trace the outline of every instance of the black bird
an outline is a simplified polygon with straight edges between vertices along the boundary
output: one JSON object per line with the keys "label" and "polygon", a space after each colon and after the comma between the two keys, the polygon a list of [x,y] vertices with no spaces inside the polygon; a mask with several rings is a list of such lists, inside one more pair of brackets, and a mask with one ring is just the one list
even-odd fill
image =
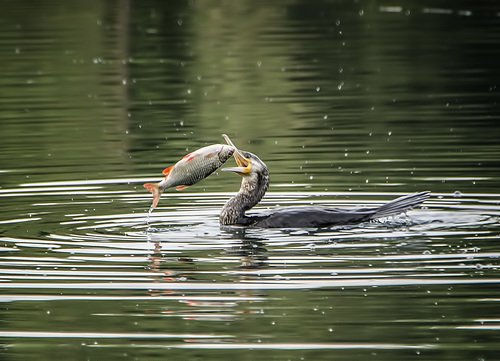
{"label": "black bird", "polygon": [[[235,225],[268,228],[294,228],[309,227],[314,228],[354,224],[402,213],[424,202],[430,196],[430,192],[425,191],[403,196],[378,207],[353,209],[351,210],[335,208],[311,207],[288,207],[260,215],[248,215],[244,213],[259,203],[268,189],[269,183],[269,172],[265,163],[252,153],[238,150],[235,146],[234,156],[238,166],[222,170],[234,172],[242,176],[242,182],[239,192],[224,205],[219,217],[221,225]],[[224,136],[229,144],[234,146],[228,137]]]}

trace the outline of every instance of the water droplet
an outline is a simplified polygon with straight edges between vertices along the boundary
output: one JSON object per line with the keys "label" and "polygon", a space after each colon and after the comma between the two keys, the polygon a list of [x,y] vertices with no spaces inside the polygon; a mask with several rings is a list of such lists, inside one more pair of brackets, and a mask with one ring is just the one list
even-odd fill
{"label": "water droplet", "polygon": [[321,88],[320,87],[316,87],[316,92],[320,92]]}
{"label": "water droplet", "polygon": [[457,190],[457,192],[456,190],[453,194],[453,197],[458,198],[462,197],[462,193],[461,192]]}
{"label": "water droplet", "polygon": [[431,251],[427,250],[426,250],[421,254],[426,255],[431,255]]}
{"label": "water droplet", "polygon": [[463,16],[470,16],[472,15],[472,11],[468,10],[459,10],[458,13],[458,15]]}

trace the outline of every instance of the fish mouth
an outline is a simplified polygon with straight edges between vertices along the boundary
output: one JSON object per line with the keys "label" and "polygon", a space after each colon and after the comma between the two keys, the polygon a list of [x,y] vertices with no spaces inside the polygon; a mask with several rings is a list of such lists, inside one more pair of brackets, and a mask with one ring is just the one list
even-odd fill
{"label": "fish mouth", "polygon": [[232,146],[234,149],[233,157],[234,157],[238,167],[233,167],[221,169],[224,171],[239,173],[241,176],[250,174],[252,170],[252,166],[251,159],[245,157],[242,153],[234,144],[226,134],[222,134],[223,137],[228,145]]}

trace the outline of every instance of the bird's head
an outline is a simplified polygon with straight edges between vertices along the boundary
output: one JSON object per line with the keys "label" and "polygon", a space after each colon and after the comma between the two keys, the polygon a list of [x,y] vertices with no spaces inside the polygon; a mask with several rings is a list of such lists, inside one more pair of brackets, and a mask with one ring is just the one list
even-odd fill
{"label": "bird's head", "polygon": [[238,174],[244,177],[251,177],[257,174],[267,173],[267,167],[263,161],[257,156],[250,152],[237,150],[233,155],[236,161],[237,167],[222,168],[223,171],[233,172]]}
{"label": "bird's head", "polygon": [[242,180],[240,189],[238,193],[226,203],[221,212],[221,223],[226,224],[234,224],[240,222],[242,217],[244,217],[244,212],[250,209],[260,201],[268,189],[269,183],[269,173],[266,165],[259,157],[252,153],[239,150],[226,135],[223,135],[227,143],[235,149],[233,155],[237,165],[236,167],[224,168],[222,170],[236,173],[242,176]]}
{"label": "bird's head", "polygon": [[224,171],[237,173],[238,174],[245,178],[252,178],[259,175],[263,175],[267,176],[268,170],[266,164],[256,155],[250,152],[240,150],[234,146],[234,145],[228,137],[224,135],[225,138],[229,145],[233,146],[235,150],[233,154],[237,165],[237,167],[222,168],[223,172]]}

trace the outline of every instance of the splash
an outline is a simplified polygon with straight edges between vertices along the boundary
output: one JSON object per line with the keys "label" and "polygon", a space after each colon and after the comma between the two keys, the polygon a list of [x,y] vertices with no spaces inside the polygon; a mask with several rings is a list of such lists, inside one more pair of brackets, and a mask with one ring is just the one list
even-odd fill
{"label": "splash", "polygon": [[154,207],[152,206],[150,206],[149,211],[148,209],[146,220],[146,225],[148,226],[148,230],[150,227],[150,221],[151,215],[154,209]]}

